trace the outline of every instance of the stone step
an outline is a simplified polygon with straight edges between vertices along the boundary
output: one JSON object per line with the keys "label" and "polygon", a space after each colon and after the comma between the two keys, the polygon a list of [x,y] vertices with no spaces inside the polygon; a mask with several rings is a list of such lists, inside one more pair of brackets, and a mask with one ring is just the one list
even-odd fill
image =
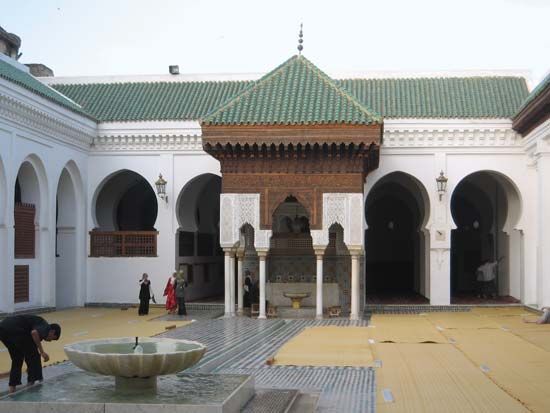
{"label": "stone step", "polygon": [[317,410],[317,406],[319,398],[319,394],[311,393],[299,393],[290,406],[287,413],[315,413]]}
{"label": "stone step", "polygon": [[408,314],[428,312],[466,312],[471,310],[472,306],[466,305],[441,305],[419,304],[366,304],[364,307],[364,316],[369,316],[372,314]]}
{"label": "stone step", "polygon": [[262,390],[256,390],[255,396],[247,403],[241,413],[288,413],[292,407],[299,394],[298,390],[272,389],[264,389]]}

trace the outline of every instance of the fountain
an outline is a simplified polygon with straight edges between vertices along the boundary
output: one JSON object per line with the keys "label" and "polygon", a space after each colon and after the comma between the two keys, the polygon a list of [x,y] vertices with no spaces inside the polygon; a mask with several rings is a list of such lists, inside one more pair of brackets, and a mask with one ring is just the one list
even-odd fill
{"label": "fountain", "polygon": [[64,350],[71,362],[82,369],[88,372],[115,377],[115,383],[118,391],[133,391],[156,390],[158,376],[178,373],[196,364],[202,358],[207,348],[200,343],[193,341],[164,338],[141,338],[141,342],[136,336],[135,341],[130,338],[107,339],[83,341],[65,346]]}
{"label": "fountain", "polygon": [[199,363],[207,348],[199,342],[166,338],[137,338],[128,337],[83,341],[65,346],[65,352],[71,362],[84,371],[80,371],[68,366],[71,371],[48,380],[41,384],[26,388],[0,399],[0,413],[28,413],[42,411],[53,413],[127,412],[132,411],[190,413],[239,412],[254,394],[254,378],[244,375],[227,375],[182,372]]}

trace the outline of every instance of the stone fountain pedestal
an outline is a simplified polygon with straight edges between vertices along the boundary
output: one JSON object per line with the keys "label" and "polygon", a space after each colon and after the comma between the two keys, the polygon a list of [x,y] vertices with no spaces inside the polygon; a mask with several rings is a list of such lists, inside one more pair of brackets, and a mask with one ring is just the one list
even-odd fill
{"label": "stone fountain pedestal", "polygon": [[119,377],[115,377],[115,388],[117,392],[122,392],[127,393],[148,391],[153,392],[157,392],[157,376],[152,376],[150,377],[139,377],[135,378]]}
{"label": "stone fountain pedestal", "polygon": [[200,360],[206,350],[205,345],[193,341],[162,338],[128,338],[89,340],[64,346],[69,360],[85,371],[77,371],[59,376],[38,385],[26,388],[0,399],[0,413],[132,413],[136,412],[159,413],[238,413],[254,395],[254,380],[251,376],[182,373]]}
{"label": "stone fountain pedestal", "polygon": [[153,391],[149,388],[140,390],[133,388],[121,391],[116,388],[114,378],[77,371],[47,380],[43,383],[21,390],[14,394],[0,399],[0,413],[133,413],[137,412],[158,413],[238,413],[254,395],[254,380],[251,376],[241,375],[227,375],[192,373],[182,373],[175,375],[158,377],[158,391]]}

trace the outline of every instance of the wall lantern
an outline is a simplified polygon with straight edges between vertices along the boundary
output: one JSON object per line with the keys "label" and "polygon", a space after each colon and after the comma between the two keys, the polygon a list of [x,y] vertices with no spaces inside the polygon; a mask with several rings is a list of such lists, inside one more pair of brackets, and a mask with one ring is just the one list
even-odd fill
{"label": "wall lantern", "polygon": [[162,174],[159,174],[159,178],[155,183],[156,188],[158,196],[166,202],[168,202],[168,197],[166,194],[166,187],[167,181],[163,179]]}
{"label": "wall lantern", "polygon": [[439,196],[439,200],[441,201],[443,196],[446,192],[446,190],[448,178],[446,177],[445,176],[443,171],[441,171],[439,177],[436,178],[437,185],[437,189]]}

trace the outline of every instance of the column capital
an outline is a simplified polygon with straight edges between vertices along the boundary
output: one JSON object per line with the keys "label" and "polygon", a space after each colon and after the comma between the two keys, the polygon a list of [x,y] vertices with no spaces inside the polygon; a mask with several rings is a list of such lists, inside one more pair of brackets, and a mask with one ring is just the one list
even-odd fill
{"label": "column capital", "polygon": [[317,258],[322,257],[324,254],[325,256],[325,251],[327,247],[326,245],[315,245],[314,244],[313,249],[315,252],[315,256],[316,254]]}
{"label": "column capital", "polygon": [[256,250],[257,254],[260,259],[265,259],[268,253],[268,249],[259,249],[257,248]]}
{"label": "column capital", "polygon": [[353,257],[361,257],[363,254],[363,250],[361,249],[349,249],[350,255]]}

